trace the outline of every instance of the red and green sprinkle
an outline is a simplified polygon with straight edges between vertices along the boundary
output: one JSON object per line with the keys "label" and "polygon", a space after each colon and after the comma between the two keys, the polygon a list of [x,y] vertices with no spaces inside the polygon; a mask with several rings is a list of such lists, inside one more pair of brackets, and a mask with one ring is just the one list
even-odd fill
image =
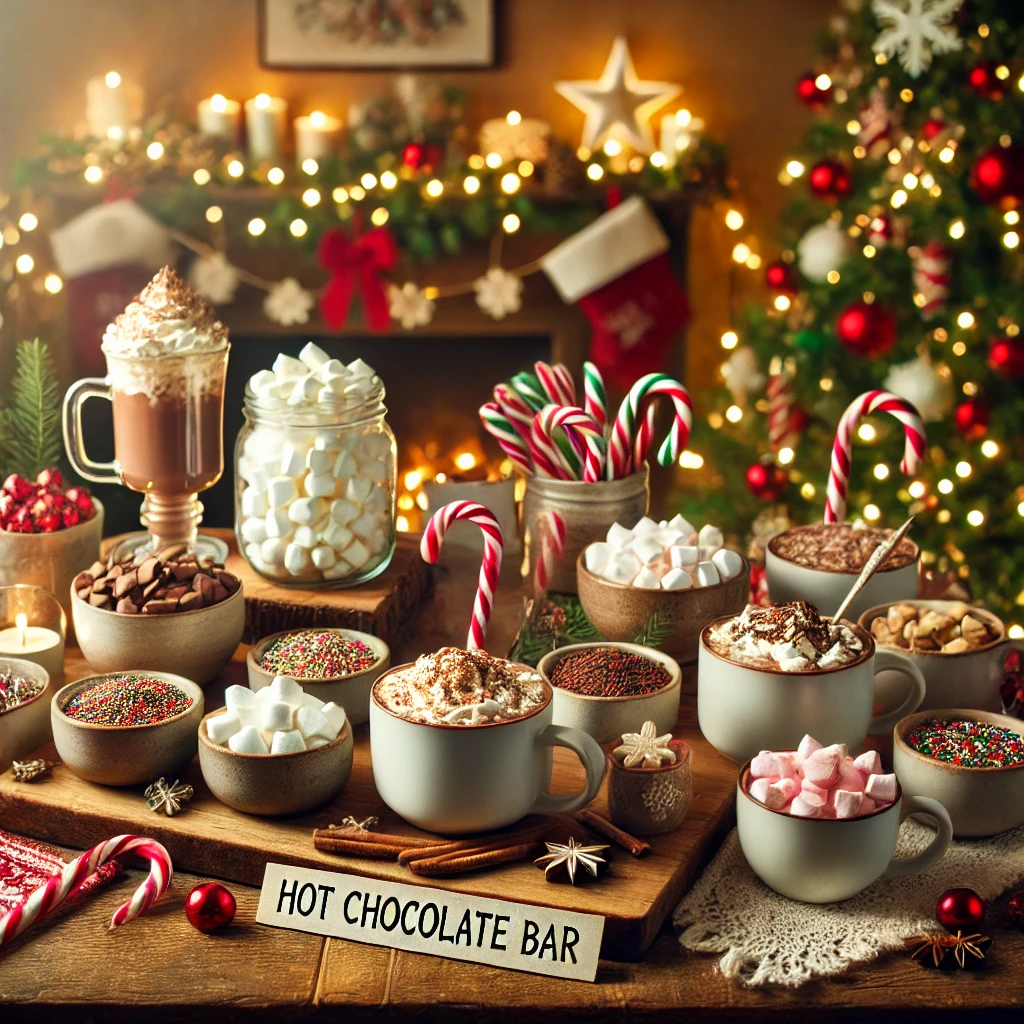
{"label": "red and green sprinkle", "polygon": [[192,706],[193,700],[187,693],[174,684],[140,674],[125,674],[106,677],[98,683],[74,695],[63,707],[64,714],[73,720],[89,724],[124,727],[156,724],[181,714]]}
{"label": "red and green sprinkle", "polygon": [[358,640],[348,638],[335,631],[304,630],[284,635],[270,642],[264,650],[260,664],[265,671],[294,678],[319,679],[337,678],[360,672],[371,667],[380,660],[372,648]]}
{"label": "red and green sprinkle", "polygon": [[1010,729],[980,721],[929,719],[911,731],[907,737],[909,747],[930,758],[954,765],[972,768],[1004,768],[1024,764],[1024,737]]}

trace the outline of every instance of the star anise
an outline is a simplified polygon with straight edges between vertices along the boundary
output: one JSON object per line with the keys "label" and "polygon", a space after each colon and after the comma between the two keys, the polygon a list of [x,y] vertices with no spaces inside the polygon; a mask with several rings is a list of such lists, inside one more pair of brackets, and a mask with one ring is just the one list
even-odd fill
{"label": "star anise", "polygon": [[907,949],[912,949],[911,958],[926,966],[939,968],[952,966],[954,962],[963,970],[977,965],[985,959],[985,955],[992,942],[991,938],[978,933],[965,936],[959,930],[956,935],[946,934],[927,935],[907,940],[905,944]]}
{"label": "star anise", "polygon": [[53,762],[42,759],[32,759],[34,760],[12,762],[12,774],[15,782],[29,783],[49,772],[54,767],[60,762]]}
{"label": "star anise", "polygon": [[163,811],[169,816],[173,816],[181,812],[184,806],[193,798],[193,787],[188,784],[184,784],[177,780],[170,784],[162,777],[149,786],[144,793],[149,809],[155,812]]}
{"label": "star anise", "polygon": [[567,872],[570,882],[574,886],[577,869],[582,867],[594,877],[598,876],[598,867],[607,863],[602,855],[604,851],[609,850],[609,845],[582,845],[570,836],[565,844],[546,842],[547,853],[533,861],[536,865],[544,868],[546,879],[556,875],[563,869]]}

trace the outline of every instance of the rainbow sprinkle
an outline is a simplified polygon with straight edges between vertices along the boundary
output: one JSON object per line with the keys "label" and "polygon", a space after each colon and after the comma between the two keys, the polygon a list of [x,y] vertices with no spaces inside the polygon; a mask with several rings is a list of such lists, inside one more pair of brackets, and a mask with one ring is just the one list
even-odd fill
{"label": "rainbow sprinkle", "polygon": [[351,675],[371,667],[381,659],[366,643],[346,637],[335,631],[306,630],[285,635],[268,643],[259,665],[266,671],[295,678],[326,679]]}
{"label": "rainbow sprinkle", "polygon": [[1004,768],[1024,764],[1024,737],[1009,729],[978,721],[929,719],[908,734],[907,743],[913,749],[926,756],[946,763],[973,768]]}
{"label": "rainbow sprinkle", "polygon": [[189,710],[194,700],[179,687],[161,680],[134,674],[127,674],[109,677],[73,696],[63,707],[64,714],[77,721],[91,724],[122,727],[157,724]]}

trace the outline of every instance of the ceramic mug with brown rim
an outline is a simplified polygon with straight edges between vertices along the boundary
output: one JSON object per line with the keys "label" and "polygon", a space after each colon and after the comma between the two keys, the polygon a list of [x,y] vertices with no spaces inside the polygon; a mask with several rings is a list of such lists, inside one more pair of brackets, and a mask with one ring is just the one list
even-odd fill
{"label": "ceramic mug with brown rim", "polygon": [[[422,829],[443,834],[463,834],[487,831],[509,825],[531,813],[548,814],[571,813],[593,800],[603,781],[606,757],[596,741],[580,730],[552,724],[552,691],[544,681],[545,701],[521,717],[475,725],[425,724],[402,719],[386,708],[379,696],[380,685],[389,675],[412,668],[409,664],[396,667],[378,678],[370,693],[370,746],[374,783],[382,801],[398,815]],[[566,746],[578,755],[587,776],[581,792],[560,798],[549,793],[553,746]]]}
{"label": "ceramic mug with brown rim", "polygon": [[[876,648],[873,638],[860,627],[851,625],[865,647],[856,661],[826,669],[792,672],[733,661],[714,651],[708,644],[709,631],[734,617],[726,616],[710,624],[702,631],[698,663],[698,719],[703,736],[724,755],[740,763],[762,751],[795,749],[804,735],[811,735],[824,744],[844,743],[851,752],[859,751],[867,735],[886,735],[899,719],[917,709],[925,694],[925,681],[921,671],[904,652]],[[885,668],[904,673],[911,682],[911,693],[899,708],[885,715],[872,716],[875,675]]]}

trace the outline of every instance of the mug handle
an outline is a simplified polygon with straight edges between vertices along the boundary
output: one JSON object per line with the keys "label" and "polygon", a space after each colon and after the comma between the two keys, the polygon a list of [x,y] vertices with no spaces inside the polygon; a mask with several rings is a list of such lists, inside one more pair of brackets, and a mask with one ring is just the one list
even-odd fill
{"label": "mug handle", "polygon": [[926,848],[914,857],[898,860],[894,858],[881,878],[890,878],[924,872],[943,857],[951,843],[953,831],[951,820],[944,806],[936,800],[926,797],[904,795],[900,821],[913,814],[919,814],[931,819],[937,829],[937,835]]}
{"label": "mug handle", "polygon": [[899,708],[886,714],[872,717],[868,729],[868,735],[884,735],[890,733],[898,721],[917,710],[924,700],[926,693],[926,681],[919,667],[904,652],[885,649],[878,647],[875,653],[875,675],[882,671],[889,670],[897,671],[909,677],[912,685],[910,694]]}
{"label": "mug handle", "polygon": [[538,735],[537,746],[562,746],[573,750],[579,758],[586,772],[586,785],[580,793],[564,797],[556,797],[546,789],[539,795],[530,809],[530,813],[547,814],[570,813],[583,807],[595,798],[603,780],[606,766],[604,753],[598,743],[589,734],[574,728],[553,724],[548,726]]}
{"label": "mug handle", "polygon": [[65,448],[71,466],[79,476],[93,483],[111,483],[120,484],[122,480],[119,464],[115,461],[103,463],[92,461],[86,453],[82,430],[81,413],[82,406],[88,398],[97,397],[112,401],[112,391],[108,381],[100,378],[84,378],[71,386],[65,396],[63,406],[63,431]]}

